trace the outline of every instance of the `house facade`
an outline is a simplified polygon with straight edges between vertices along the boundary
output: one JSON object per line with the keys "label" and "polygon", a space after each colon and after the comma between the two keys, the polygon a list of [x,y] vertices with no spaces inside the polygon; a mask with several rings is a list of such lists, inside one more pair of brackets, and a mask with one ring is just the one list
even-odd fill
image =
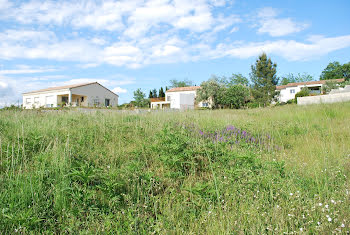
{"label": "house facade", "polygon": [[178,109],[193,109],[196,107],[210,107],[210,102],[201,102],[197,103],[196,100],[197,90],[201,88],[198,86],[191,86],[189,87],[179,87],[170,89],[165,92],[165,97],[163,98],[151,98],[151,109],[161,109],[165,108]]}
{"label": "house facade", "polygon": [[345,80],[343,79],[335,79],[331,80],[325,80],[315,81],[305,82],[293,83],[289,83],[286,85],[276,86],[276,90],[280,92],[279,96],[278,98],[279,102],[286,102],[295,98],[295,94],[301,91],[302,88],[307,87],[311,93],[318,95],[322,94],[322,88],[326,83],[327,82],[342,82]]}
{"label": "house facade", "polygon": [[70,106],[77,107],[75,106],[94,107],[110,107],[118,105],[118,95],[108,89],[97,82],[92,82],[94,83],[89,83],[70,85],[43,89],[29,92],[23,93],[23,109],[30,109],[44,107],[48,108],[53,107],[65,106]]}

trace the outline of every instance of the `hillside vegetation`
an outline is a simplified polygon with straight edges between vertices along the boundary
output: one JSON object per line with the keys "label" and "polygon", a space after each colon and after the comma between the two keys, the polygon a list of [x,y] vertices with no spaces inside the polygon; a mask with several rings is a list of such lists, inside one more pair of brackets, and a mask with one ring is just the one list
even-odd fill
{"label": "hillside vegetation", "polygon": [[89,113],[73,111],[61,111],[46,113],[35,111],[0,111],[0,230],[2,234],[23,233],[86,233],[189,234],[255,234],[260,233],[279,234],[307,233],[311,234],[350,233],[350,205],[349,185],[350,167],[350,103],[299,107],[294,105],[250,110],[208,110],[181,112],[162,112],[139,114],[100,111]]}

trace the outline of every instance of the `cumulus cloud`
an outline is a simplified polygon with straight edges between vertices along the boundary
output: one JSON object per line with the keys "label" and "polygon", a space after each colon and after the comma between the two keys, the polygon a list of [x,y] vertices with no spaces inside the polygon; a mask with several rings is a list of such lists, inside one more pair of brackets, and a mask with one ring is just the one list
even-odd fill
{"label": "cumulus cloud", "polygon": [[309,24],[305,23],[301,23],[293,21],[291,18],[277,18],[278,14],[278,10],[268,7],[260,10],[258,14],[258,20],[259,24],[258,33],[268,33],[269,35],[274,37],[283,36],[293,33],[299,32],[309,27]]}
{"label": "cumulus cloud", "polygon": [[127,90],[120,87],[114,87],[116,88],[112,89],[113,92],[117,94],[123,93],[127,93]]}

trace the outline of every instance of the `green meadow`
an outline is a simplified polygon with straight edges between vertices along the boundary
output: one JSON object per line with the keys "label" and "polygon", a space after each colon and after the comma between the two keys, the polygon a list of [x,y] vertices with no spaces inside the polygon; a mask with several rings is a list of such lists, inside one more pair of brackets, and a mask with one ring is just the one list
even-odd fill
{"label": "green meadow", "polygon": [[0,234],[70,233],[75,234],[228,234],[345,234],[350,232],[350,102],[326,105],[302,106],[291,105],[243,110],[200,110],[180,112],[151,112],[139,113],[101,110],[88,113],[72,110],[46,112],[25,110],[21,111],[0,111]]}

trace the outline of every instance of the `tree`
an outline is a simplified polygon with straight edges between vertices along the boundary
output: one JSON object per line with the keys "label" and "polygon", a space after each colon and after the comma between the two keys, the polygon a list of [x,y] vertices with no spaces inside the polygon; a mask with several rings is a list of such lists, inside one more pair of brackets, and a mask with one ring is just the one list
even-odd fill
{"label": "tree", "polygon": [[161,87],[158,94],[160,94],[157,96],[161,97],[165,97],[165,94],[162,87]]}
{"label": "tree", "polygon": [[206,101],[210,99],[211,99],[212,103],[212,107],[216,108],[221,104],[221,100],[223,96],[223,84],[217,77],[213,76],[207,81],[205,81],[201,83],[201,88],[197,90],[197,96],[196,98],[198,102],[202,101]]}
{"label": "tree", "polygon": [[168,89],[168,87],[166,85],[165,91],[169,90]]}
{"label": "tree", "polygon": [[271,102],[275,95],[276,86],[278,83],[278,79],[276,75],[276,70],[277,64],[272,62],[270,58],[267,57],[266,53],[262,53],[257,59],[255,65],[251,65],[251,71],[250,75],[252,83],[253,83],[252,88],[252,94],[256,102],[264,105],[265,106]]}
{"label": "tree", "polygon": [[299,73],[296,75],[290,73],[287,75],[283,76],[281,80],[280,85],[287,85],[289,83],[303,82],[312,81],[314,80],[314,78],[313,76],[306,73],[301,74]]}
{"label": "tree", "polygon": [[249,88],[246,86],[242,84],[238,84],[236,85],[231,85],[225,90],[223,98],[222,103],[231,108],[235,108],[238,109],[244,106],[244,105],[249,98],[250,94]]}
{"label": "tree", "polygon": [[329,63],[326,68],[322,71],[320,78],[320,80],[327,80],[334,79],[345,78],[346,80],[350,80],[350,62],[346,64],[341,65],[338,61],[334,61],[334,62]]}
{"label": "tree", "polygon": [[232,85],[237,85],[239,84],[247,86],[249,85],[249,80],[241,74],[239,73],[237,74],[232,74],[232,75],[229,79],[229,83],[234,84]]}
{"label": "tree", "polygon": [[182,81],[179,81],[175,79],[171,80],[170,79],[171,87],[174,88],[179,87],[183,87],[192,86],[193,84],[193,82],[189,80],[186,79]]}
{"label": "tree", "polygon": [[140,89],[140,88],[135,91],[134,92],[134,100],[135,106],[140,107],[146,107],[148,104],[148,100],[144,98],[146,97],[144,96],[146,96],[144,92]]}
{"label": "tree", "polygon": [[153,98],[158,98],[157,91],[157,89],[154,89],[152,90]]}
{"label": "tree", "polygon": [[148,99],[149,98],[153,98],[153,95],[152,90],[150,90],[149,95]]}

